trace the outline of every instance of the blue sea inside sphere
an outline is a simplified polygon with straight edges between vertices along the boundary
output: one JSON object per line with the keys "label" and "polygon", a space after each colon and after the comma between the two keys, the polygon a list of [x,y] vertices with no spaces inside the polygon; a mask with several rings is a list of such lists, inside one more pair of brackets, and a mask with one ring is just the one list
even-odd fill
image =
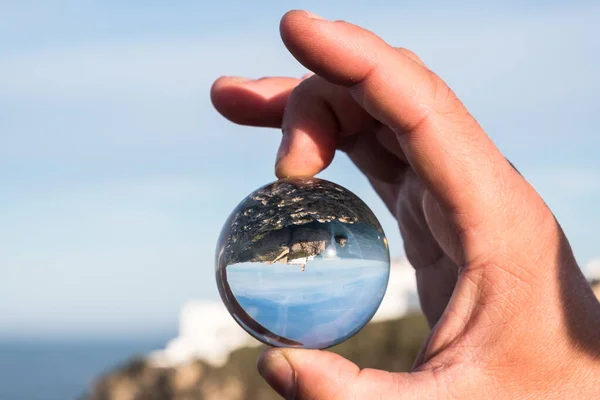
{"label": "blue sea inside sphere", "polygon": [[376,312],[383,298],[389,278],[390,260],[387,242],[383,231],[374,214],[363,201],[346,189],[331,182],[315,178],[289,178],[276,181],[253,192],[238,205],[225,223],[218,242],[216,258],[216,275],[218,288],[225,305],[239,325],[257,339],[271,346],[321,349],[331,347],[351,337],[366,325]]}

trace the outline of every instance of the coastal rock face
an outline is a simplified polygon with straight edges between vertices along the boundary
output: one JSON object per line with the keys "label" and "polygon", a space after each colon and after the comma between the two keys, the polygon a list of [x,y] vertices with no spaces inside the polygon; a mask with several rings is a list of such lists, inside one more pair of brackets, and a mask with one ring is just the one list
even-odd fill
{"label": "coastal rock face", "polygon": [[[315,255],[324,250],[326,242],[330,239],[330,234],[323,228],[323,224],[335,221],[341,224],[351,224],[362,223],[383,231],[374,214],[364,202],[350,191],[334,183],[316,178],[294,178],[279,180],[263,187],[252,193],[237,206],[226,223],[219,241],[218,257],[220,266],[244,262],[275,261],[285,250],[293,254],[290,258]],[[307,226],[306,232],[298,231],[298,226]],[[298,244],[294,250],[290,243]]]}
{"label": "coastal rock face", "polygon": [[[86,398],[90,400],[226,400],[273,400],[281,398],[263,381],[256,370],[256,361],[264,346],[242,348],[232,352],[228,362],[221,366],[212,366],[200,360],[193,360],[171,367],[158,367],[145,360],[134,360],[101,378]],[[428,332],[426,321],[421,315],[415,314],[399,319],[373,323],[346,342],[331,349],[356,363],[362,368],[377,368],[397,372],[409,370]]]}
{"label": "coastal rock face", "polygon": [[[251,400],[259,399],[270,400],[281,399],[266,384],[256,371],[256,361],[264,346],[259,346],[254,343],[232,350],[222,363],[220,357],[200,359],[200,354],[190,358],[176,357],[174,364],[166,362],[162,356],[160,364],[147,359],[131,360],[100,378],[84,398],[90,400]],[[400,298],[392,297],[404,291],[416,295],[410,266],[406,264],[398,269],[397,282],[392,284],[392,296],[387,298],[382,305],[381,314],[358,334],[347,341],[331,349],[354,362],[360,367],[382,369],[394,372],[408,371],[429,331],[425,320],[418,312],[398,317],[399,310],[403,308]],[[600,298],[600,279],[591,281],[593,292]],[[189,334],[196,338],[201,330],[196,331],[192,330]]]}
{"label": "coastal rock face", "polygon": [[305,225],[291,228],[287,227],[270,232],[250,247],[245,247],[243,250],[236,252],[229,257],[229,261],[234,262],[262,262],[271,263],[280,262],[287,263],[288,260],[318,255],[324,251],[332,236],[326,228],[321,228],[308,223],[309,227]]}
{"label": "coastal rock face", "polygon": [[[231,317],[221,302],[195,301],[188,302],[181,310],[179,335],[167,344],[165,348],[152,353],[144,359],[132,360],[100,377],[86,398],[93,400],[130,400],[151,399],[179,400],[218,399],[222,400],[235,399],[261,400],[280,399],[264,382],[255,369],[257,357],[265,347],[248,335]],[[428,331],[425,321],[418,312],[417,291],[413,269],[406,260],[393,260],[388,290],[378,311],[370,323],[353,338],[329,350],[343,355],[364,367],[384,368],[395,371],[408,370]]]}

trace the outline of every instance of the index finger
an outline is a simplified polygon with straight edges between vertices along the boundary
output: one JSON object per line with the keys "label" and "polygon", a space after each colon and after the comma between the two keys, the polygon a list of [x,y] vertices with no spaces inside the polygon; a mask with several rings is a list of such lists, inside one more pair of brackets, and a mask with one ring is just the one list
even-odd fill
{"label": "index finger", "polygon": [[514,172],[497,148],[444,82],[421,64],[397,51],[371,32],[345,22],[330,22],[301,11],[293,11],[286,14],[282,20],[280,29],[283,40],[291,53],[306,67],[331,82],[347,87],[357,102],[373,117],[391,128],[400,144],[411,166],[442,205],[471,225],[486,218],[492,205],[498,204],[502,188],[502,180]]}

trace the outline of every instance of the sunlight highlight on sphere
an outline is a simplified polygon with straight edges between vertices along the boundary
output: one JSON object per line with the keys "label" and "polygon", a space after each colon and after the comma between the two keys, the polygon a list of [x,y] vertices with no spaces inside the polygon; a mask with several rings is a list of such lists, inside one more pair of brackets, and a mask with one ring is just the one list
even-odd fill
{"label": "sunlight highlight on sphere", "polygon": [[331,182],[315,178],[289,178],[276,181],[253,192],[240,203],[225,222],[217,245],[216,262],[217,285],[223,302],[238,324],[257,339],[272,346],[322,349],[336,345],[349,338],[363,328],[376,312],[383,298],[389,278],[390,260],[387,242],[381,226],[373,213],[363,201],[346,189]]}

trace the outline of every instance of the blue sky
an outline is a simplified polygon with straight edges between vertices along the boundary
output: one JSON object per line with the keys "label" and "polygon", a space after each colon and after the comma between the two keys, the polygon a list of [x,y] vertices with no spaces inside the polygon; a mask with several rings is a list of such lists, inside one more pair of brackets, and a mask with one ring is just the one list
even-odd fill
{"label": "blue sky", "polygon": [[[394,45],[412,48],[454,88],[499,146],[542,194],[566,229],[582,267],[599,256],[600,196],[600,74],[600,6],[595,2],[485,2],[465,1],[379,2],[374,7],[351,1],[244,2],[154,1],[0,1],[0,265],[0,336],[113,336],[175,329],[179,309],[186,300],[196,298],[217,299],[213,262],[217,236],[227,215],[244,196],[274,178],[272,167],[280,133],[230,125],[211,108],[208,93],[211,82],[222,73],[254,77],[304,73],[280,43],[277,21],[288,8],[306,8],[333,19],[346,19],[372,29]],[[388,234],[392,255],[402,255],[402,245],[393,220],[367,184],[343,155],[321,176],[346,186],[372,206]]]}

